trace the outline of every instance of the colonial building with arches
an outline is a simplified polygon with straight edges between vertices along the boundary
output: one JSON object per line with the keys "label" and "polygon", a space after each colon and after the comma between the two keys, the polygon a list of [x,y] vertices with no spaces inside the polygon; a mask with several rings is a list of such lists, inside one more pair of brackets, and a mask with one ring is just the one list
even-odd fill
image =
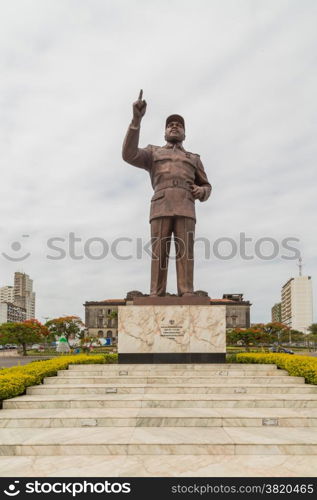
{"label": "colonial building with arches", "polygon": [[110,338],[113,345],[116,345],[118,340],[118,306],[122,305],[126,305],[126,301],[121,299],[109,299],[111,300],[95,301],[89,301],[84,304],[85,310],[85,324],[88,331],[88,335],[91,336],[105,339]]}

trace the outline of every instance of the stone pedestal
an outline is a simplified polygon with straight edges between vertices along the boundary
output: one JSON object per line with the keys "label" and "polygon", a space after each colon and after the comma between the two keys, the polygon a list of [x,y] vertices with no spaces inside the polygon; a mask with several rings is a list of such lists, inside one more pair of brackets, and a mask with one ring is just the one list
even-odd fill
{"label": "stone pedestal", "polygon": [[118,308],[118,345],[119,363],[225,363],[226,343],[226,328],[225,305],[191,305],[187,304],[178,305],[174,304],[167,305],[131,305]]}

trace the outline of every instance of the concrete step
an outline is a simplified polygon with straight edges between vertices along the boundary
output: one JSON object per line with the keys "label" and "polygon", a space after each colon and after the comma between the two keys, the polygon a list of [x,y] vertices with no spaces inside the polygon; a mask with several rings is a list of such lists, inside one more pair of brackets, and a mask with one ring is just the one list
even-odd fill
{"label": "concrete step", "polygon": [[214,384],[228,385],[237,384],[261,384],[265,385],[290,384],[299,384],[304,385],[306,380],[302,377],[292,377],[288,376],[276,377],[264,377],[256,376],[252,377],[246,376],[229,376],[223,377],[219,376],[209,377],[180,377],[176,376],[164,377],[137,377],[133,376],[127,377],[115,377],[104,375],[106,376],[80,377],[82,376],[69,377],[48,377],[43,380],[45,384],[55,385],[68,384],[72,385],[76,384],[80,385],[93,384],[118,384],[122,385],[139,384],[155,384],[174,385],[179,384],[183,385],[194,384],[205,384],[209,385]]}
{"label": "concrete step", "polygon": [[84,365],[74,364],[69,365],[69,370],[74,371],[97,371],[101,370],[112,371],[126,371],[131,372],[146,371],[151,374],[158,371],[164,374],[168,371],[174,373],[179,371],[191,371],[200,372],[207,371],[240,370],[244,371],[248,370],[253,371],[269,370],[278,371],[277,366],[273,364],[242,364],[207,363],[203,364],[82,364]]}
{"label": "concrete step", "polygon": [[247,370],[240,369],[236,370],[232,369],[228,370],[224,369],[220,370],[216,369],[202,370],[195,370],[191,369],[185,370],[180,369],[176,370],[168,369],[168,368],[161,370],[157,369],[152,371],[151,370],[115,368],[115,367],[111,366],[93,370],[76,370],[72,369],[66,370],[59,370],[57,375],[64,377],[97,377],[104,377],[108,376],[115,377],[129,376],[138,377],[212,377],[219,376],[224,377],[229,376],[233,377],[238,376],[238,377],[247,376],[251,377],[262,376],[279,377],[284,376],[288,377],[288,372],[285,370],[270,369],[266,370],[246,369]]}
{"label": "concrete step", "polygon": [[193,394],[117,394],[110,393],[101,395],[97,394],[77,394],[67,395],[63,394],[53,395],[45,393],[42,395],[25,395],[3,401],[3,407],[4,409],[77,408],[238,408],[313,408],[317,408],[317,394],[257,394],[251,395],[242,393],[236,394],[215,394],[211,395],[193,393]]}
{"label": "concrete step", "polygon": [[27,394],[33,395],[38,394],[57,394],[66,394],[70,395],[79,394],[107,394],[111,393],[116,394],[181,394],[258,394],[317,394],[317,387],[313,386],[296,384],[292,385],[275,385],[271,384],[267,386],[263,385],[249,385],[245,384],[235,385],[218,385],[206,384],[202,385],[196,384],[179,385],[127,384],[122,385],[100,384],[77,384],[73,385],[67,384],[56,385],[52,384],[46,384],[27,388]]}
{"label": "concrete step", "polygon": [[145,427],[113,427],[109,428],[73,428],[61,429],[55,428],[35,429],[0,429],[0,455],[14,456],[67,455],[145,455],[149,454],[166,455],[177,454],[188,455],[278,455],[317,455],[317,428],[261,428],[257,427],[249,428],[230,427],[216,428],[191,428],[189,433],[188,427],[171,427],[167,428]]}
{"label": "concrete step", "polygon": [[58,376],[63,377],[96,377],[100,376],[103,377],[107,376],[116,377],[176,377],[212,377],[219,376],[223,377],[230,376],[247,376],[251,377],[256,376],[267,376],[272,377],[276,376],[281,377],[283,376],[288,377],[288,372],[284,370],[271,369],[267,370],[261,369],[262,370],[250,369],[245,370],[241,369],[235,370],[234,369],[228,370],[223,369],[221,370],[204,370],[200,371],[196,370],[180,370],[182,369],[174,370],[141,370],[133,369],[135,370],[115,369],[105,369],[85,370],[58,370]]}
{"label": "concrete step", "polygon": [[64,456],[60,455],[42,456],[0,456],[0,464],[1,476],[6,477],[103,477],[211,477],[315,477],[317,468],[317,455],[311,455],[206,455],[164,455],[164,459],[159,455],[139,455],[80,455]]}
{"label": "concrete step", "polygon": [[264,427],[317,427],[317,409],[289,409],[281,408],[275,409],[251,408],[245,409],[179,408],[125,408],[121,409],[115,408],[79,409],[26,409],[23,413],[19,410],[1,410],[0,415],[0,428],[44,428],[103,427]]}

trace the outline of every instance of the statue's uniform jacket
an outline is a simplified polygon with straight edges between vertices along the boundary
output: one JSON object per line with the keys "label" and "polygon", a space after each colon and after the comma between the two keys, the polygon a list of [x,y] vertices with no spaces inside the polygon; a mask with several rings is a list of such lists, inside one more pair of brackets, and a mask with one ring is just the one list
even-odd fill
{"label": "statue's uniform jacket", "polygon": [[130,125],[123,144],[123,159],[131,165],[147,170],[150,175],[154,194],[151,201],[150,218],[150,222],[156,218],[177,216],[190,218],[196,220],[195,209],[195,201],[191,191],[190,186],[194,184],[203,187],[203,194],[199,201],[205,201],[209,198],[211,190],[211,186],[208,180],[201,161],[199,155],[188,152],[181,146],[168,144],[162,147],[159,146],[149,145],[145,148],[138,148],[140,128]]}

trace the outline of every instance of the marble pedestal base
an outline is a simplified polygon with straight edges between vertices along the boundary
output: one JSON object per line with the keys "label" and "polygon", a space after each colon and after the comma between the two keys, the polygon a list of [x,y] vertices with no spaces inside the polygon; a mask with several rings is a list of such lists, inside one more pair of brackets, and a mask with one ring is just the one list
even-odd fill
{"label": "marble pedestal base", "polygon": [[119,363],[225,363],[226,343],[226,329],[225,306],[197,305],[131,305],[118,308],[118,353]]}

